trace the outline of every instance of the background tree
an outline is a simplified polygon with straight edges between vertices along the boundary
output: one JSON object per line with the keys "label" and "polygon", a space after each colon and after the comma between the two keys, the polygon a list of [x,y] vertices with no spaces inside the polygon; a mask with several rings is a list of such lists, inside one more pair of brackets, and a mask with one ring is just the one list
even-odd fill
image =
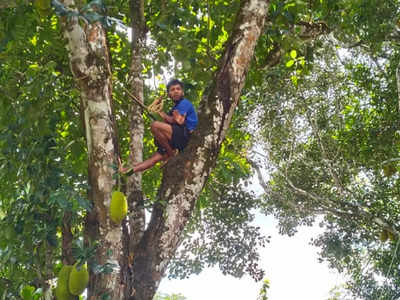
{"label": "background tree", "polygon": [[[346,286],[353,296],[363,299],[391,299],[397,294],[398,276],[394,268],[398,259],[398,186],[397,169],[398,147],[398,97],[396,71],[398,64],[398,46],[396,41],[398,34],[397,16],[393,12],[399,9],[395,3],[380,3],[373,1],[338,1],[331,4],[341,9],[341,14],[329,15],[324,19],[331,32],[330,36],[320,38],[313,50],[312,60],[299,57],[298,51],[288,54],[287,63],[279,65],[267,75],[269,79],[260,90],[254,92],[254,96],[264,97],[266,105],[261,108],[263,113],[258,121],[265,141],[265,149],[268,154],[266,166],[271,172],[271,178],[263,183],[266,193],[265,210],[279,219],[281,232],[291,235],[295,233],[297,225],[310,225],[317,222],[327,230],[313,243],[321,248],[321,259],[329,261],[331,267],[347,272],[351,278]],[[279,71],[282,75],[286,67],[286,77],[274,75]],[[391,241],[384,242],[389,234]],[[377,15],[382,22],[378,26]],[[325,2],[326,9],[331,5]]]}

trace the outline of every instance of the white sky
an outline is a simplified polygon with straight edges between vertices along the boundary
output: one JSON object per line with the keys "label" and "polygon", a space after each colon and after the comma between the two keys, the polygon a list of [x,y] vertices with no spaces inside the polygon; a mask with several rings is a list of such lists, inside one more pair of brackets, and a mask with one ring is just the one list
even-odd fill
{"label": "white sky", "polygon": [[[267,217],[259,215],[256,219],[256,224],[260,226],[262,231],[266,235],[271,235],[271,241],[265,248],[260,250],[261,258],[261,265],[266,272],[266,277],[270,282],[270,288],[267,295],[269,300],[327,300],[330,291],[334,286],[343,282],[343,276],[329,269],[326,264],[317,263],[317,248],[309,245],[310,237],[316,237],[321,228],[315,227],[301,227],[298,233],[293,237],[279,235],[276,227],[277,221],[272,217]],[[263,282],[256,283],[248,276],[241,279],[237,279],[230,276],[225,276],[217,269],[207,269],[199,275],[193,275],[187,280],[171,280],[165,279],[160,283],[159,293],[180,293],[190,300],[256,300]]]}

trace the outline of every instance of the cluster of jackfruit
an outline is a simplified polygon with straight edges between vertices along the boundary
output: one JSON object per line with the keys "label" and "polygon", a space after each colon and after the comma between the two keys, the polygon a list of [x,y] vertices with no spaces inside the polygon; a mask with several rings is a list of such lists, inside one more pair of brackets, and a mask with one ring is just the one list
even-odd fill
{"label": "cluster of jackfruit", "polygon": [[126,217],[128,210],[128,205],[127,200],[125,196],[122,192],[118,191],[114,191],[112,194],[111,202],[110,207],[110,217],[112,221],[116,224],[120,224],[125,217]]}
{"label": "cluster of jackfruit", "polygon": [[89,281],[89,275],[86,263],[79,268],[77,268],[77,264],[72,265],[64,265],[61,269],[58,276],[57,286],[55,292],[57,300],[75,300],[77,295],[78,296],[83,293]]}

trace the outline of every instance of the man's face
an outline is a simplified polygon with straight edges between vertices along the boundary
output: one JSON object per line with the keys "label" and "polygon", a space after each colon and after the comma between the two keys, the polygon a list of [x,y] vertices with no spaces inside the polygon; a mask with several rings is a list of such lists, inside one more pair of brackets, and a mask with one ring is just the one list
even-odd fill
{"label": "man's face", "polygon": [[182,87],[178,84],[176,85],[174,85],[170,86],[168,93],[169,97],[175,102],[180,100],[184,95],[184,93]]}

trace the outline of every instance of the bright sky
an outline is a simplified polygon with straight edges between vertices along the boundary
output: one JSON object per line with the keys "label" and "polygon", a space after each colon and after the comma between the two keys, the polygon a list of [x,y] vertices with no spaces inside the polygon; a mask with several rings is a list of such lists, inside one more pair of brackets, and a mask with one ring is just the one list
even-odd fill
{"label": "bright sky", "polygon": [[[271,286],[267,294],[269,300],[327,300],[330,289],[344,281],[343,277],[328,268],[326,264],[318,263],[317,258],[318,249],[308,244],[311,238],[316,236],[320,229],[316,227],[301,227],[298,233],[293,237],[279,235],[276,226],[277,222],[273,217],[257,216],[256,223],[265,235],[271,235],[271,241],[265,248],[260,251],[261,257],[261,265],[265,270]],[[172,280],[164,279],[160,285],[159,292],[166,293],[180,293],[190,300],[256,300],[262,283],[256,283],[249,277],[238,279],[229,276],[225,276],[217,269],[207,269],[199,275],[193,275],[187,280]]]}

